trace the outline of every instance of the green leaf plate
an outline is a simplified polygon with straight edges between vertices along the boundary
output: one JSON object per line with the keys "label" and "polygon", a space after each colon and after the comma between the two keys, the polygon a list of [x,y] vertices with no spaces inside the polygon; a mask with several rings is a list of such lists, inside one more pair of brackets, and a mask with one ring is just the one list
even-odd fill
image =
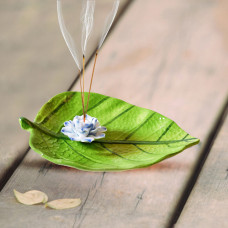
{"label": "green leaf plate", "polygon": [[104,139],[95,141],[91,143],[85,143],[72,141],[60,132],[64,122],[73,119],[75,115],[82,115],[81,93],[77,92],[65,92],[55,96],[43,106],[37,115],[34,122],[32,122],[25,118],[21,117],[20,120],[21,127],[31,133],[29,142],[32,149],[46,159],[54,163],[89,171],[118,171],[146,167],[159,162],[176,154],[193,145],[198,143],[199,139],[192,137],[178,126],[175,122],[164,116],[156,112],[135,106],[121,100],[107,96],[95,93],[91,93],[90,100],[90,106],[88,109],[88,115],[98,118],[101,125],[107,127],[106,137]]}

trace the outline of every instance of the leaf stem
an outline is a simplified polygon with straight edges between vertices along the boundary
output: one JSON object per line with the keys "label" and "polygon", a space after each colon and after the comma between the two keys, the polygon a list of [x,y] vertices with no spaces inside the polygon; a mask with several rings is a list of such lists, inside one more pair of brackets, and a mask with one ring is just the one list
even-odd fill
{"label": "leaf stem", "polygon": [[50,130],[38,123],[34,122],[31,121],[24,117],[22,117],[18,120],[20,121],[20,126],[21,124],[22,129],[29,130],[33,129],[33,128],[41,131],[46,134],[56,138],[67,139],[68,139],[70,138],[64,135],[65,134],[56,133]]}

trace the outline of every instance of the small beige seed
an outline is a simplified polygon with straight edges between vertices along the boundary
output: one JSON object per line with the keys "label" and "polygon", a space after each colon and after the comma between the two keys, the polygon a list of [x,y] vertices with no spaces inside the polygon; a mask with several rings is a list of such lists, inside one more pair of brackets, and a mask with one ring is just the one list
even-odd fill
{"label": "small beige seed", "polygon": [[44,205],[47,207],[49,207],[55,209],[64,209],[73,208],[79,206],[81,204],[81,200],[78,198],[74,198],[76,199],[60,199],[49,202]]}
{"label": "small beige seed", "polygon": [[36,190],[32,190],[24,193],[21,193],[17,191],[14,188],[14,194],[18,202],[19,202],[26,205],[32,205],[42,203],[46,203],[48,199],[48,196],[44,193],[40,191]]}
{"label": "small beige seed", "polygon": [[48,197],[44,192],[44,197],[42,203],[46,203],[48,201]]}

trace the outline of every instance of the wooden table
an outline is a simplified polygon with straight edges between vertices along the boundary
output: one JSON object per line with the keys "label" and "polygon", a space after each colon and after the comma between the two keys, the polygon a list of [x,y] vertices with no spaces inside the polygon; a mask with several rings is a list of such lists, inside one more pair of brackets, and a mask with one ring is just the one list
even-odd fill
{"label": "wooden table", "polygon": [[[76,68],[59,31],[56,15],[56,5],[51,0],[43,2],[33,0],[29,1],[22,0],[15,2],[10,0],[0,4],[1,18],[0,22],[2,33],[0,37],[1,51],[1,107],[0,176],[1,180],[0,207],[0,227],[80,227],[84,228],[129,227],[135,228],[142,227],[180,227],[228,227],[228,195],[227,189],[228,175],[227,168],[228,156],[227,152],[228,144],[227,93],[228,83],[228,5],[227,1],[209,0],[196,0],[184,1],[180,0],[162,1],[148,0],[122,1],[120,12],[115,26],[99,54],[93,87],[93,91],[122,99],[130,103],[159,112],[172,119],[193,136],[200,138],[201,143],[176,156],[148,168],[122,172],[85,172],[53,164],[45,160],[33,151],[28,149],[28,134],[19,128],[18,117],[23,115],[32,120],[43,103],[59,92],[68,90],[79,91]],[[57,211],[38,206],[27,206],[17,203],[13,194],[13,189],[23,192],[33,189],[44,191],[52,199],[71,197],[80,197],[83,203],[77,208]],[[92,61],[85,70],[89,74],[92,69]],[[69,7],[69,14],[73,10]]]}

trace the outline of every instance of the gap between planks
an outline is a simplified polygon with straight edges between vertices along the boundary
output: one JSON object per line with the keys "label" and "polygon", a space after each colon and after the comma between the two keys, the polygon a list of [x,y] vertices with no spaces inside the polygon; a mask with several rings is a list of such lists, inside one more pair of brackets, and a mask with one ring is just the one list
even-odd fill
{"label": "gap between planks", "polygon": [[[23,161],[25,157],[29,151],[30,150],[30,146],[29,145],[23,154],[14,162],[10,168],[3,177],[0,182],[0,193],[10,178]],[[126,2],[120,10],[119,8],[119,12],[114,21],[106,38],[104,42],[105,43],[107,39],[115,28],[118,23],[123,15],[125,14],[127,10],[134,0],[127,0]],[[80,73],[76,74],[75,78],[68,88],[67,91],[71,91],[74,86],[75,86],[79,79],[79,74]],[[90,56],[85,65],[85,69],[87,69],[88,64],[89,65],[93,58],[96,52],[96,50],[95,48],[93,52]]]}
{"label": "gap between planks", "polygon": [[170,218],[168,222],[166,228],[170,228],[174,227],[177,222],[190,195],[200,174],[206,160],[218,135],[225,120],[228,113],[228,95],[213,125],[212,126],[211,130],[208,135],[203,146],[200,154],[201,154],[193,170],[192,174],[189,179],[189,180],[186,185],[175,208],[174,209],[173,213]]}

